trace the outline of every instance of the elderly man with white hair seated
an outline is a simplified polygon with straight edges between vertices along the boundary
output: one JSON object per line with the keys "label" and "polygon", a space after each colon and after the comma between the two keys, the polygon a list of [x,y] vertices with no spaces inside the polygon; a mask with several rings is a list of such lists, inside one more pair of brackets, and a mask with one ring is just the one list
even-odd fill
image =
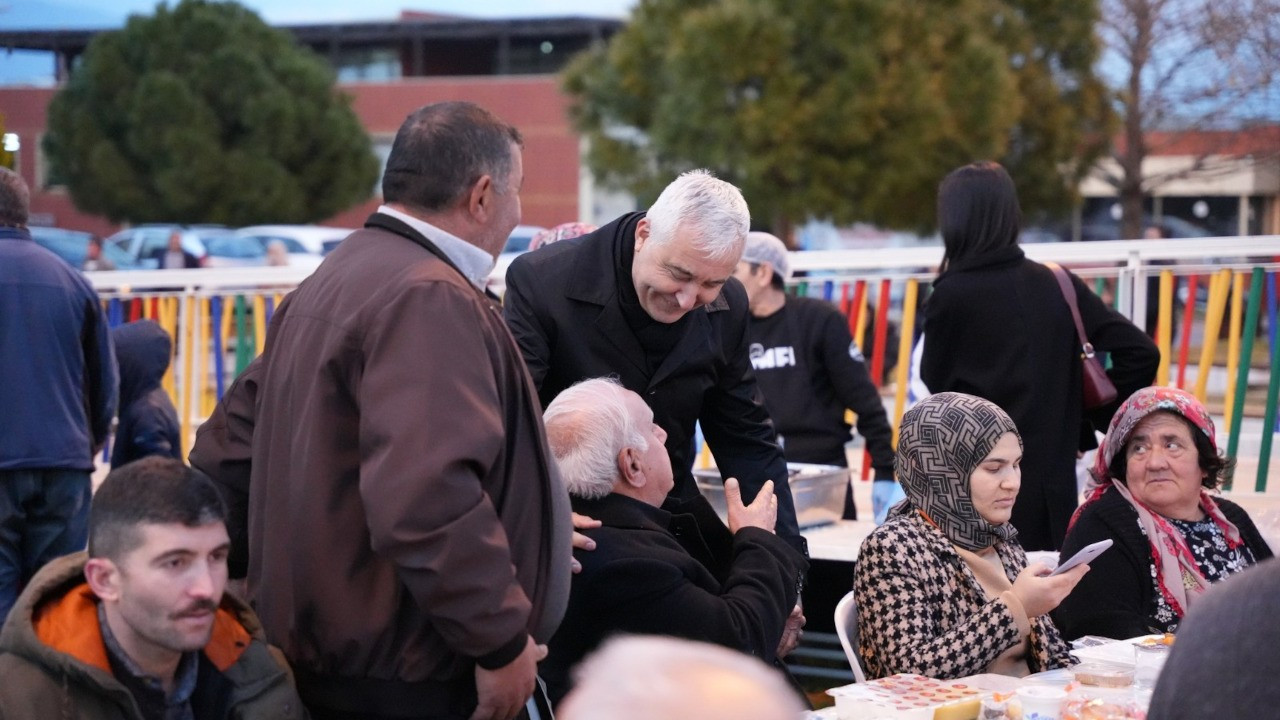
{"label": "elderly man with white hair seated", "polygon": [[674,718],[695,718],[699,720],[795,720],[803,710],[798,696],[790,690],[782,675],[757,660],[715,646],[671,638],[628,637],[611,640],[577,669],[575,689],[561,706],[560,720],[670,720]]}
{"label": "elderly man with white hair seated", "polygon": [[736,479],[725,482],[729,529],[711,512],[704,517],[669,512],[661,508],[674,482],[671,462],[664,444],[666,435],[641,397],[610,379],[590,379],[579,383],[559,394],[544,413],[548,438],[576,512],[598,519],[603,525],[583,532],[596,541],[597,550],[574,552],[583,570],[574,577],[567,614],[549,644],[549,655],[540,669],[554,703],[568,692],[570,669],[609,636],[616,633],[667,635],[720,644],[773,663],[798,594],[795,578],[808,568],[803,556],[773,533],[778,503],[768,482],[750,505],[744,506]]}

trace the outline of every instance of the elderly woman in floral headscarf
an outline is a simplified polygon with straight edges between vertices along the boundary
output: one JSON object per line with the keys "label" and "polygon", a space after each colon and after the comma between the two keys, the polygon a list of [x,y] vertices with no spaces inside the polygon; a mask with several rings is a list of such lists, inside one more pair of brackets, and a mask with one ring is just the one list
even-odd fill
{"label": "elderly woman in floral headscarf", "polygon": [[1076,512],[1062,548],[1063,557],[1104,538],[1116,544],[1092,562],[1094,569],[1053,615],[1066,638],[1092,635],[1120,638],[1175,631],[1186,611],[1210,584],[1273,555],[1244,509],[1211,493],[1231,464],[1218,454],[1213,420],[1203,406],[1192,394],[1173,388],[1151,387],[1138,391],[1120,406],[1098,451],[1085,502]]}
{"label": "elderly woman in floral headscarf", "polygon": [[858,558],[854,586],[859,626],[859,652],[868,678],[906,672],[938,678],[954,678],[985,672],[1019,676],[1070,664],[1067,647],[1047,615],[1089,570],[1086,564],[1057,576],[1047,577],[1048,568],[1040,564],[1029,566],[1009,519],[1020,485],[1021,439],[1010,417],[994,403],[969,395],[947,392],[929,397],[909,410],[902,420],[894,470],[908,498],[891,509],[889,519],[864,541]]}

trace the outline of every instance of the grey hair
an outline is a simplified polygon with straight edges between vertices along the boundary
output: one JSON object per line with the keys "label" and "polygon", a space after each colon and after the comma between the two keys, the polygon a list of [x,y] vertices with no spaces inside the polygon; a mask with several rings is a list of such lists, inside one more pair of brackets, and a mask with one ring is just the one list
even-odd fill
{"label": "grey hair", "polygon": [[7,168],[0,167],[0,225],[17,226],[26,226],[29,216],[29,190],[27,184],[19,174]]}
{"label": "grey hair", "polygon": [[462,201],[472,186],[485,174],[493,178],[495,193],[506,194],[513,165],[512,146],[523,147],[523,141],[519,132],[482,107],[469,102],[449,101],[424,106],[407,117],[395,136],[388,157],[382,183],[383,199],[389,203],[401,203],[434,212],[444,211]]}
{"label": "grey hair", "polygon": [[648,450],[648,441],[624,402],[626,390],[615,378],[595,378],[581,381],[561,392],[543,412],[550,447],[559,467],[563,482],[571,495],[587,499],[598,499],[610,493],[618,476],[616,460],[619,452],[626,448]]}
{"label": "grey hair", "polygon": [[684,228],[693,231],[693,247],[714,261],[729,260],[737,261],[741,255],[750,223],[748,206],[739,189],[731,184],[716,178],[707,170],[700,169],[685,172],[666,187],[647,212],[650,229],[650,241],[657,245],[663,245],[673,240],[678,230]]}
{"label": "grey hair", "polygon": [[755,657],[720,646],[663,636],[621,636],[608,641],[575,670],[575,687],[558,710],[560,720],[663,720],[680,717],[693,717],[711,720],[792,720],[803,712],[795,693],[776,672]]}

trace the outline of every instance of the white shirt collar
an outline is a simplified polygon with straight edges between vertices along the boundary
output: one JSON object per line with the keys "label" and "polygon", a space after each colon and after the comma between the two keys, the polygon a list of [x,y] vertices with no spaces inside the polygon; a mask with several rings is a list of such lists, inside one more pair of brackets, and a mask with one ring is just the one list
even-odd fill
{"label": "white shirt collar", "polygon": [[392,208],[384,204],[379,207],[377,211],[400,220],[431,241],[460,269],[469,281],[479,289],[484,290],[487,284],[488,277],[495,265],[495,259],[487,252],[474,245],[423,220]]}

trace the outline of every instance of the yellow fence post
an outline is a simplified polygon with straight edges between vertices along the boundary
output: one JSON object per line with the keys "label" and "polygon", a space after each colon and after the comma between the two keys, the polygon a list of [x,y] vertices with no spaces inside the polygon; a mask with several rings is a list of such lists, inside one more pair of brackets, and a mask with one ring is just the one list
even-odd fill
{"label": "yellow fence post", "polygon": [[263,294],[256,294],[252,300],[255,346],[256,355],[261,354],[265,346],[266,318],[265,300]]}
{"label": "yellow fence post", "polygon": [[1206,402],[1207,383],[1220,332],[1227,299],[1227,293],[1230,287],[1230,271],[1225,269],[1213,274],[1210,284],[1210,295],[1206,315],[1202,348],[1194,394],[1202,403]]}
{"label": "yellow fence post", "polygon": [[870,282],[868,283],[865,290],[862,294],[858,306],[854,311],[856,314],[856,327],[854,340],[858,346],[860,351],[865,347],[863,341],[865,334],[868,316],[868,297],[871,292]]}
{"label": "yellow fence post", "polygon": [[900,337],[895,383],[896,387],[892,439],[893,446],[896,450],[901,419],[904,412],[909,379],[910,359],[912,348],[913,332],[918,290],[918,282],[915,278],[907,280]]}
{"label": "yellow fence post", "polygon": [[1160,274],[1157,343],[1161,355],[1156,380],[1156,386],[1166,386],[1169,382],[1170,366],[1172,358],[1172,327],[1173,323],[1172,312],[1174,280],[1172,271],[1166,270]]}
{"label": "yellow fence post", "polygon": [[1243,320],[1244,271],[1235,271],[1233,280],[1231,308],[1228,335],[1227,375],[1224,402],[1224,433],[1230,434],[1232,423],[1231,409],[1234,402]]}
{"label": "yellow fence post", "polygon": [[166,371],[162,383],[164,389],[176,407],[180,405],[175,382],[176,370],[175,366],[179,357],[178,351],[179,339],[177,335],[177,317],[176,298],[168,297],[161,297],[158,302],[159,322],[172,339],[173,352],[171,356],[169,366]]}

